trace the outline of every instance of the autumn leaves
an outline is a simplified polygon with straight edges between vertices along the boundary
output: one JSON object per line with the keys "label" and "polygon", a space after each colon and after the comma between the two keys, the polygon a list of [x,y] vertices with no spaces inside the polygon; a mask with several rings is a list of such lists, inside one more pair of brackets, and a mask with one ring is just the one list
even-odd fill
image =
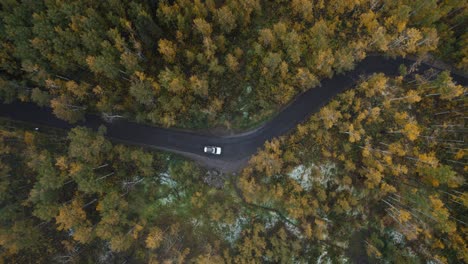
{"label": "autumn leaves", "polygon": [[[303,230],[310,230],[319,241],[333,244],[344,237],[332,237],[341,232],[363,229],[369,229],[376,233],[366,240],[365,246],[371,259],[390,258],[392,254],[398,256],[407,250],[412,250],[422,259],[428,258],[444,263],[456,260],[466,259],[466,242],[457,234],[467,226],[463,214],[466,209],[466,192],[464,188],[466,165],[464,161],[463,136],[463,115],[458,109],[464,104],[463,94],[466,89],[452,80],[447,71],[437,74],[420,74],[391,78],[378,74],[362,79],[355,89],[347,91],[325,106],[306,123],[298,126],[297,131],[291,135],[266,143],[265,148],[253,157],[248,168],[244,170],[239,180],[239,185],[248,201],[269,206],[281,212]],[[313,169],[331,162],[337,169],[325,185],[309,184],[305,189],[296,179],[320,179],[325,172]],[[394,251],[384,244],[392,242],[379,243],[378,236],[387,236],[388,230],[402,234],[404,238],[400,243],[406,243],[403,251]],[[431,248],[433,256],[427,256],[416,244]],[[334,230],[328,233],[331,241],[320,236],[327,230]],[[288,177],[288,173],[295,173],[294,182]],[[450,250],[456,251],[456,256],[450,256]],[[312,151],[316,155],[306,155]]]}

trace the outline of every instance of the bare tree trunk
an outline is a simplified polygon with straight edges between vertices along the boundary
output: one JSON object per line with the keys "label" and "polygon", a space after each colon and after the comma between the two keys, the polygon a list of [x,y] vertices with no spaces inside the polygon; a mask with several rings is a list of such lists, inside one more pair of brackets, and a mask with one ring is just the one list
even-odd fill
{"label": "bare tree trunk", "polygon": [[110,172],[112,173],[107,174],[96,179],[98,181],[102,180],[106,178],[115,174],[115,172]]}

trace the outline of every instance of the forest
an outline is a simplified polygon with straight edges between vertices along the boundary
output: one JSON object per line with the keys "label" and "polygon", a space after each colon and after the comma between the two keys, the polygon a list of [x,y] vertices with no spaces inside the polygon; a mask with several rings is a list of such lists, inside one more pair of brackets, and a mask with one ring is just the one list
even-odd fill
{"label": "forest", "polygon": [[[468,263],[467,233],[468,209],[465,110],[467,89],[453,80],[450,71],[415,71],[421,59],[446,62],[447,68],[464,73],[468,71],[467,2],[459,0],[355,0],[351,1],[329,0],[223,0],[125,1],[1,0],[0,8],[0,100],[6,103],[18,100],[52,108],[57,117],[74,124],[88,113],[100,115],[105,119],[124,118],[151,125],[189,129],[221,128],[227,131],[240,131],[255,127],[269,119],[301,93],[320,85],[320,81],[341,74],[369,55],[412,56],[419,59],[412,67],[401,67],[399,76],[374,75],[361,76],[354,88],[340,94],[290,133],[267,142],[249,161],[247,166],[236,174],[222,175],[176,154],[117,143],[107,138],[104,125],[97,131],[78,126],[69,131],[58,130],[34,131],[34,125],[0,118],[0,263],[404,263]],[[222,184],[213,184],[212,177],[222,178]]]}
{"label": "forest", "polygon": [[410,54],[421,56],[430,52],[464,70],[468,68],[466,57],[468,51],[466,27],[466,2],[462,0],[439,1],[431,0],[405,0],[393,1],[371,0],[348,1],[300,0],[286,1],[234,0],[123,1],[117,0],[95,1],[86,0],[66,1],[3,0],[0,9],[0,71],[0,97],[7,101],[18,99],[52,107],[56,116],[72,122],[82,119],[85,112],[92,112],[107,116],[123,116],[142,122],[165,126],[200,128],[220,126],[230,129],[249,128],[267,119],[298,94],[319,84],[320,80],[350,69],[368,54],[381,53],[391,56],[403,56]]}

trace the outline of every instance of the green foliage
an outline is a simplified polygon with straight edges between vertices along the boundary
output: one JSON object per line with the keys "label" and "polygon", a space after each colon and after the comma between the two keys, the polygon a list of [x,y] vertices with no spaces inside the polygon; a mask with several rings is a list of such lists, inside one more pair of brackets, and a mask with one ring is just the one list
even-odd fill
{"label": "green foliage", "polygon": [[[300,233],[311,239],[324,242],[322,252],[334,249],[337,257],[349,257],[358,262],[366,259],[373,263],[418,263],[431,260],[442,263],[462,262],[466,260],[466,241],[458,232],[466,229],[466,203],[462,202],[466,194],[465,180],[461,175],[466,174],[465,151],[459,144],[464,132],[462,116],[449,109],[457,109],[463,105],[463,92],[466,88],[455,84],[446,71],[429,79],[413,74],[391,79],[379,74],[364,78],[355,89],[339,95],[303,124],[299,125],[295,133],[266,144],[264,149],[251,158],[249,165],[242,173],[239,180],[239,186],[246,201],[283,214],[285,223],[293,223]],[[369,233],[356,242],[350,231],[358,233]],[[363,243],[364,250],[347,244]],[[347,252],[347,247],[358,250],[362,253]],[[315,148],[315,155],[306,154]],[[305,237],[295,236],[303,242]],[[272,161],[274,166],[267,165]]]}
{"label": "green foliage", "polygon": [[[83,119],[83,111],[112,112],[164,126],[203,127],[229,124],[234,127],[249,126],[270,115],[288,103],[295,95],[318,84],[320,79],[349,70],[368,53],[380,52],[391,56],[412,54],[421,55],[432,52],[455,62],[459,68],[466,68],[466,35],[462,30],[465,19],[462,1],[423,2],[395,1],[387,4],[374,1],[315,3],[306,0],[262,2],[257,0],[196,2],[190,1],[124,1],[116,0],[92,3],[85,1],[64,2],[34,1],[19,2],[9,1],[3,4],[0,16],[0,67],[2,71],[0,82],[0,97],[8,102],[15,99],[30,100],[42,106],[51,106],[58,117],[73,122]],[[246,86],[256,87],[255,92],[246,96],[242,94]],[[223,101],[223,107],[211,107],[214,100]],[[201,113],[210,113],[201,117]]]}
{"label": "green foliage", "polygon": [[[390,79],[380,74],[361,81],[356,90],[345,92],[287,137],[269,142],[250,162],[235,185],[219,190],[206,186],[203,182],[206,172],[191,162],[173,156],[113,144],[107,140],[103,128],[97,133],[85,128],[75,128],[65,138],[2,125],[0,131],[0,262],[12,263],[89,262],[192,262],[205,263],[238,262],[283,262],[344,261],[353,231],[362,235],[362,258],[375,262],[415,263],[422,262],[467,262],[465,231],[467,198],[465,183],[465,150],[458,144],[463,135],[463,121],[460,116],[465,88],[453,82],[448,72],[441,73],[433,81],[425,76],[412,76],[409,70],[401,68],[402,78]],[[424,55],[430,53],[454,63],[460,69],[467,70],[468,36],[463,27],[466,23],[465,3],[461,0],[447,1],[314,1],[304,0],[282,1],[238,0],[214,1],[120,1],[25,1],[5,0],[0,7],[0,97],[2,101],[23,100],[51,107],[56,116],[72,123],[82,120],[88,111],[117,114],[163,126],[204,127],[219,125],[230,127],[248,127],[268,118],[299,93],[319,85],[320,80],[351,69],[369,53],[382,53],[389,56]]]}
{"label": "green foliage", "polygon": [[[118,259],[121,254],[142,262],[150,260],[167,261],[173,259],[194,259],[205,254],[210,248],[216,252],[229,247],[224,243],[225,226],[234,224],[236,216],[242,209],[237,206],[238,201],[232,189],[218,190],[205,185],[202,179],[206,171],[198,167],[194,163],[163,153],[150,152],[137,148],[131,148],[121,145],[114,145],[105,138],[105,127],[96,132],[82,127],[72,129],[66,138],[52,133],[31,132],[28,128],[16,128],[10,125],[0,127],[0,168],[3,174],[0,178],[1,193],[0,198],[0,245],[3,251],[0,255],[1,261],[26,263],[35,258],[42,263],[56,259],[68,259],[78,262],[113,256]],[[216,207],[211,207],[214,200],[220,201]],[[75,254],[79,246],[83,253]],[[212,212],[206,215],[205,210]]]}

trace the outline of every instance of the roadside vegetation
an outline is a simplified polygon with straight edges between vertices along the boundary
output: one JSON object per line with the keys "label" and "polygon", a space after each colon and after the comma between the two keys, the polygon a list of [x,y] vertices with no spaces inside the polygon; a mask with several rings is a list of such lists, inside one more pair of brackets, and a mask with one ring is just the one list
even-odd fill
{"label": "roadside vegetation", "polygon": [[215,1],[119,1],[10,1],[2,1],[0,12],[0,97],[7,101],[18,99],[52,107],[58,117],[73,122],[83,118],[84,112],[93,112],[107,117],[122,116],[135,120],[169,127],[200,128],[223,126],[227,128],[248,128],[268,118],[302,91],[319,85],[320,80],[351,69],[369,53],[382,53],[390,56],[421,55],[431,52],[462,69],[467,70],[466,2],[461,0],[447,1],[408,0],[390,1],[315,1],[305,0],[283,1],[239,0]]}
{"label": "roadside vegetation", "polygon": [[[465,145],[466,129],[464,114],[466,88],[453,83],[448,72],[427,74],[392,78],[379,74],[364,78],[356,88],[339,95],[290,135],[266,143],[265,148],[252,158],[248,167],[242,171],[239,181],[239,186],[246,201],[272,211],[278,220],[274,228],[264,228],[268,223],[260,219],[256,228],[259,235],[252,231],[244,239],[256,239],[260,245],[269,243],[272,233],[281,230],[289,248],[282,254],[287,254],[287,258],[270,259],[274,262],[286,259],[293,259],[300,262],[315,259],[338,261],[349,259],[354,263],[456,263],[468,261],[466,237],[468,219],[466,214],[468,205],[466,183],[467,162]],[[270,249],[266,247],[251,257],[260,263]]]}
{"label": "roadside vegetation", "polygon": [[244,224],[235,220],[243,215],[245,210],[237,205],[239,200],[233,192],[214,189],[205,184],[207,172],[193,163],[167,153],[154,152],[113,144],[103,137],[103,130],[96,133],[84,128],[75,128],[66,136],[54,133],[43,133],[18,126],[8,121],[2,121],[0,128],[0,224],[0,261],[8,263],[118,263],[131,260],[156,263],[156,260],[179,261],[198,258],[213,251],[222,251],[226,246],[228,236],[235,236],[232,226]]}
{"label": "roadside vegetation", "polygon": [[312,260],[387,262],[404,263],[451,263],[467,261],[465,236],[467,219],[466,178],[466,151],[463,145],[465,130],[463,111],[465,88],[452,82],[449,72],[421,74],[389,78],[381,74],[364,77],[356,88],[339,95],[291,134],[271,141],[250,160],[249,164],[238,176],[229,178],[224,185],[209,186],[211,173],[191,162],[170,154],[113,144],[105,138],[105,127],[96,132],[78,127],[70,131],[67,136],[59,133],[42,133],[26,127],[21,128],[8,121],[3,121],[0,131],[1,205],[0,244],[3,250],[0,256],[6,262],[29,262],[68,261],[79,263],[88,261],[106,263],[120,261],[152,262],[241,263],[245,261],[264,262],[308,262]]}

